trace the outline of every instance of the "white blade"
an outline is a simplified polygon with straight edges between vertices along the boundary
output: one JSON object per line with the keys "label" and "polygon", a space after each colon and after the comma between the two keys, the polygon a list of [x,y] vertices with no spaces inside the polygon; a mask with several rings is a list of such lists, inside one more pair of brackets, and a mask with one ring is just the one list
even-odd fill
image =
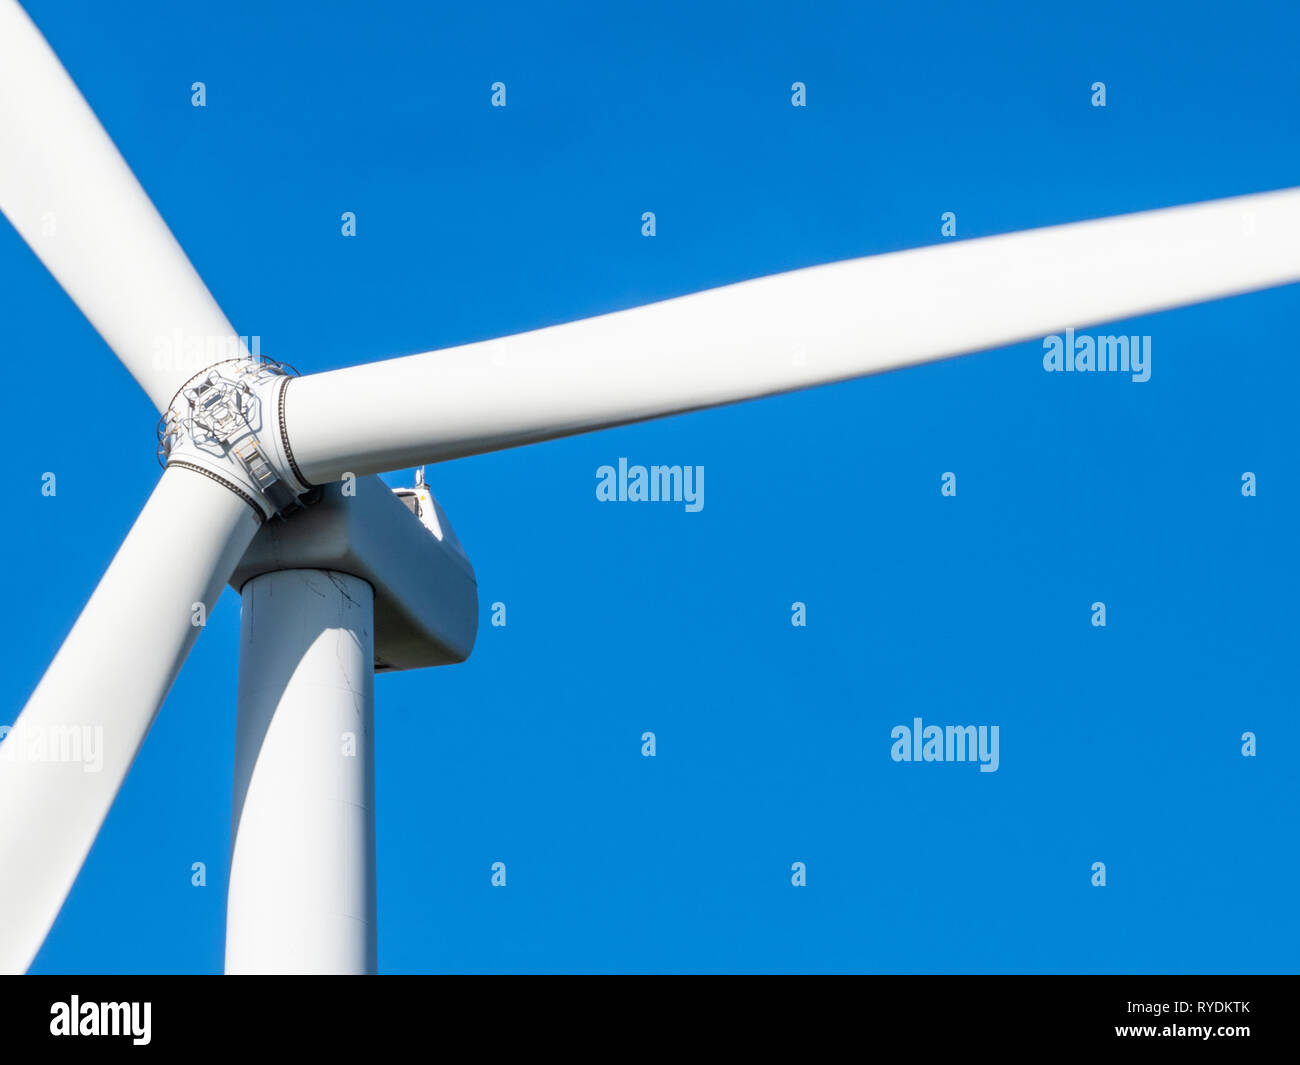
{"label": "white blade", "polygon": [[168,468],[45,675],[0,748],[0,973],[25,972],[59,911],[162,702],[198,634],[197,604],[210,611],[261,522],[250,506],[228,489],[188,469]]}
{"label": "white blade", "polygon": [[948,244],[795,271],[516,336],[295,379],[286,396],[287,427],[294,454],[306,477],[316,483],[418,465],[855,377],[995,347],[1061,331],[1300,280],[1300,188]]}
{"label": "white blade", "polygon": [[241,341],[52,50],[15,0],[0,0],[0,208],[160,410],[165,409],[183,381],[211,363],[244,354]]}

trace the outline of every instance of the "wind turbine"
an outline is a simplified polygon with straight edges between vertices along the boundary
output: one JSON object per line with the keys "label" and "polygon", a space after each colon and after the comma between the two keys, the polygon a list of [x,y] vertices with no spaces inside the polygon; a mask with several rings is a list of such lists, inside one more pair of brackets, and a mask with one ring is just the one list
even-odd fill
{"label": "wind turbine", "polygon": [[[15,0],[0,0],[0,208],[161,411],[160,448],[166,464],[157,486],[7,739],[92,726],[104,728],[103,771],[89,774],[60,762],[0,758],[0,971],[26,971],[52,923],[196,635],[195,608],[211,609],[227,581],[243,594],[233,849],[227,947],[227,971],[374,971],[373,765],[369,744],[374,670],[461,661],[471,650],[478,616],[473,572],[444,515],[422,483],[400,500],[372,475],[956,357],[1044,335],[1300,280],[1300,189],[1289,189],[827,264],[496,340],[304,376],[250,355],[57,58]],[[155,357],[157,337],[178,337],[167,358]],[[348,735],[357,745],[349,755],[335,744]]]}

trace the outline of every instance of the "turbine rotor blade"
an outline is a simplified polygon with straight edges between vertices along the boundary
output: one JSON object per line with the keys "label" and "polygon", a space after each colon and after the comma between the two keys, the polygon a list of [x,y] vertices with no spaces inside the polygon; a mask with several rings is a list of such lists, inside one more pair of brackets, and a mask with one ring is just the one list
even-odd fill
{"label": "turbine rotor blade", "polygon": [[214,361],[245,356],[243,344],[63,66],[16,0],[0,0],[0,209],[161,411],[166,408],[182,383]]}
{"label": "turbine rotor blade", "polygon": [[207,616],[260,524],[260,515],[229,489],[187,468],[167,469],[27,705],[0,745],[0,973],[26,971],[64,902],[146,734]]}
{"label": "turbine rotor blade", "polygon": [[803,269],[506,338],[313,375],[293,381],[286,400],[287,428],[296,460],[307,480],[317,483],[440,461],[857,377],[1009,344],[1050,334],[1300,280],[1300,189],[1289,189],[917,249]]}

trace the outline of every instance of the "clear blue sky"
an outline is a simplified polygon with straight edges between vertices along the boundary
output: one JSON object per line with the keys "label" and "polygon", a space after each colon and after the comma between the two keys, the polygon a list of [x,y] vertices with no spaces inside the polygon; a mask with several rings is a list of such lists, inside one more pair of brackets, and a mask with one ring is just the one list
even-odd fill
{"label": "clear blue sky", "polygon": [[[380,963],[382,971],[1294,971],[1300,939],[1296,881],[1296,320],[1298,286],[1117,325],[1153,339],[1152,380],[1044,373],[1038,341],[942,365],[431,468],[429,477],[477,568],[485,626],[468,665],[377,678]],[[1300,16],[1292,3],[566,5],[27,1],[28,5],[236,327],[305,372],[516,332],[795,267],[939,242],[941,213],[956,212],[960,239],[1300,183],[1300,89],[1294,59]],[[7,224],[0,225],[0,303],[10,384],[7,406],[3,715],[16,716],[156,481],[152,406]],[[222,964],[239,602],[227,592],[169,698],[34,971],[219,972]],[[594,471],[618,460],[705,466],[705,509],[597,502]],[[890,728],[912,722],[999,725],[1000,768],[891,762]],[[486,624],[493,601],[508,604],[504,630]],[[357,212],[358,237],[340,237],[341,212]],[[208,863],[208,887],[190,886],[191,862]],[[958,474],[958,497],[940,497],[942,472]],[[807,83],[807,108],[790,106],[791,82]],[[1093,81],[1107,83],[1107,108],[1089,106]],[[1241,757],[1242,732],[1258,734],[1258,757]],[[807,628],[789,624],[794,600],[808,604]],[[508,887],[489,886],[496,860],[508,863]],[[1107,603],[1107,628],[1090,625],[1090,604]],[[792,862],[807,863],[808,887],[790,885]],[[507,83],[507,108],[488,105],[496,80]],[[640,756],[644,730],[658,734],[657,757]],[[195,80],[207,83],[207,108],[189,105]],[[1258,497],[1242,498],[1242,472],[1258,475]],[[656,212],[657,236],[641,237],[641,212]],[[1090,886],[1094,861],[1107,863],[1107,887]],[[44,471],[58,474],[56,498],[40,495]]]}

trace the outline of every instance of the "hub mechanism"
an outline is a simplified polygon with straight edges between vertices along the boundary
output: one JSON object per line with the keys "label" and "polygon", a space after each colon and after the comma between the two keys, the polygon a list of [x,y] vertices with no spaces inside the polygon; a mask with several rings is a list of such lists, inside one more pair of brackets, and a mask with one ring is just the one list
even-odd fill
{"label": "hub mechanism", "polygon": [[181,388],[158,425],[158,454],[161,465],[188,467],[213,478],[241,496],[265,518],[285,515],[310,502],[314,487],[307,483],[296,466],[284,427],[284,394],[296,371],[284,364],[259,359],[237,359],[219,362],[191,378]]}

